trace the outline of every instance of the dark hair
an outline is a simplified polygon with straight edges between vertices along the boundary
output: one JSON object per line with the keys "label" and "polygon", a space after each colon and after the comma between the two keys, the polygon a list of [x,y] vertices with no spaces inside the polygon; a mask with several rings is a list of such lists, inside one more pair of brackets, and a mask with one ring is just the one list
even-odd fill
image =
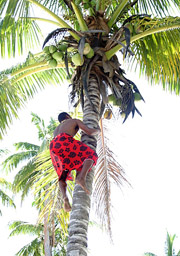
{"label": "dark hair", "polygon": [[61,122],[71,116],[69,114],[65,112],[61,112],[58,116],[58,121]]}

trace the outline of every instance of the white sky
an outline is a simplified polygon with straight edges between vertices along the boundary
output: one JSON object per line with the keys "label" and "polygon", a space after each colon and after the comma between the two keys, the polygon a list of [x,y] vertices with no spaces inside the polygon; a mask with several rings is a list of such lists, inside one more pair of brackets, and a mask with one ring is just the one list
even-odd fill
{"label": "white sky", "polygon": [[[180,214],[179,199],[180,190],[179,181],[179,172],[180,168],[179,157],[179,150],[180,138],[179,134],[180,126],[180,117],[179,113],[180,105],[180,98],[174,95],[162,91],[161,87],[151,87],[145,80],[137,78],[135,75],[128,75],[129,78],[134,81],[140,90],[147,103],[136,104],[143,116],[135,115],[134,119],[129,118],[122,126],[122,120],[114,122],[111,128],[113,146],[119,161],[125,168],[127,177],[131,184],[132,188],[125,185],[121,191],[113,187],[112,199],[112,203],[114,207],[113,218],[113,226],[114,246],[110,245],[106,236],[101,233],[96,227],[90,228],[89,241],[90,256],[108,255],[139,256],[144,252],[150,251],[158,255],[164,255],[164,244],[166,237],[166,231],[180,236],[180,223],[179,218]],[[67,85],[58,88],[50,87],[35,98],[21,114],[20,119],[15,121],[4,142],[8,146],[13,142],[22,141],[37,142],[37,134],[35,128],[30,124],[31,117],[30,115],[31,111],[36,113],[48,123],[50,116],[56,118],[58,113],[63,110],[69,111],[67,93]],[[0,219],[0,235],[1,247],[0,252],[7,256],[13,256],[21,247],[25,242],[23,236],[7,239],[8,231],[6,224],[9,220],[20,219],[26,221],[33,221],[35,214],[29,202],[26,202],[26,206],[16,211],[9,208],[4,210],[4,214]],[[175,245],[176,251],[180,249],[180,238],[175,239]]]}
{"label": "white sky", "polygon": [[[112,140],[114,143],[114,149],[118,157],[119,162],[124,166],[128,180],[130,181],[132,188],[125,185],[121,191],[113,187],[112,199],[112,203],[114,207],[113,216],[114,221],[113,226],[114,246],[110,245],[107,237],[98,229],[92,226],[89,230],[89,244],[90,256],[108,255],[139,256],[148,251],[154,253],[159,256],[164,255],[164,244],[166,237],[166,231],[177,236],[174,243],[176,252],[180,249],[180,214],[179,197],[180,193],[179,178],[180,164],[179,155],[180,135],[179,137],[180,125],[180,117],[179,113],[180,105],[180,97],[162,91],[161,87],[152,87],[142,78],[139,79],[135,74],[131,74],[127,77],[134,81],[140,90],[146,102],[137,104],[137,106],[143,116],[139,117],[136,113],[134,119],[129,118],[122,126],[122,120],[118,121],[111,126]],[[69,111],[67,92],[67,85],[57,88],[49,87],[28,104],[27,108],[21,112],[19,120],[15,121],[4,141],[0,143],[0,148],[5,147],[9,147],[13,142],[25,141],[37,143],[37,133],[35,127],[31,125],[31,112],[36,113],[48,123],[50,117],[56,118],[59,111]],[[28,199],[21,209],[19,199],[17,201],[18,209],[14,210],[10,208],[3,208],[3,215],[0,219],[0,254],[7,256],[13,256],[25,243],[29,241],[29,237],[23,236],[19,236],[8,239],[9,231],[7,227],[7,223],[12,220],[22,220],[31,222],[35,221],[36,213],[32,207]],[[49,29],[48,33],[53,29]]]}

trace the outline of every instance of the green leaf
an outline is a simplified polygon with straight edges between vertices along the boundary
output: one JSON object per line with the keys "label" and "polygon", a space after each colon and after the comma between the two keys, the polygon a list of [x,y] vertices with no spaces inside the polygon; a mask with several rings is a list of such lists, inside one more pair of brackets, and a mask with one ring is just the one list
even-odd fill
{"label": "green leaf", "polygon": [[10,237],[17,235],[24,234],[35,235],[39,235],[43,232],[43,228],[42,224],[36,225],[31,224],[27,222],[21,221],[13,221],[8,224],[10,230],[12,230],[9,236]]}
{"label": "green leaf", "polygon": [[0,46],[1,56],[10,58],[13,57],[17,57],[17,55],[22,55],[25,53],[27,53],[27,49],[37,49],[40,43],[40,36],[42,40],[42,35],[40,29],[37,24],[36,21],[31,20],[22,18],[16,19],[13,17],[9,17],[8,15],[8,19],[6,16],[0,23]]}
{"label": "green leaf", "polygon": [[[0,73],[0,138],[2,139],[3,135],[7,132],[7,129],[12,122],[13,118],[17,118],[19,109],[24,106],[28,99],[30,99],[37,93],[39,89],[43,89],[47,84],[58,85],[66,78],[66,73],[64,67],[60,68],[53,69],[49,67],[46,63],[41,61],[42,57],[36,57],[30,53],[29,55],[24,63],[20,65],[17,65]],[[73,70],[69,69],[70,73]]]}
{"label": "green leaf", "polygon": [[141,13],[154,13],[156,15],[160,15],[161,17],[165,15],[166,17],[170,12],[174,12],[173,8],[173,4],[175,8],[177,11],[180,7],[179,2],[178,0],[155,0],[157,1],[151,0],[140,0],[138,1],[139,11]]}
{"label": "green leaf", "polygon": [[12,199],[0,189],[0,199],[3,205],[6,206],[12,206],[13,208],[17,208],[16,207]]}
{"label": "green leaf", "polygon": [[122,11],[128,3],[130,1],[126,0],[122,0],[120,4],[118,5],[117,6],[117,7],[111,16],[110,21],[109,19],[108,24],[109,28],[111,28],[118,18],[118,17],[121,13]]}
{"label": "green leaf", "polygon": [[9,172],[13,170],[15,167],[16,169],[18,165],[23,161],[28,160],[37,155],[37,151],[35,150],[31,150],[27,151],[19,152],[9,156],[2,164],[3,164],[3,168],[7,171]]}

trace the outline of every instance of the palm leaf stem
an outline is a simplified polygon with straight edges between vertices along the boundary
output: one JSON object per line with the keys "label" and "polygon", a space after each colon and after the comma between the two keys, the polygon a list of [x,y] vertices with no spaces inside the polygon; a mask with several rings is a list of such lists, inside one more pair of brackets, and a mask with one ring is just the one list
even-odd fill
{"label": "palm leaf stem", "polygon": [[88,29],[87,25],[80,10],[76,4],[72,2],[71,3],[71,4],[73,8],[75,14],[79,24],[82,31],[87,31]]}
{"label": "palm leaf stem", "polygon": [[[59,26],[59,22],[58,22],[48,19],[36,17],[28,17],[28,20],[33,20],[45,22],[58,26]],[[22,16],[21,19],[23,18]]]}
{"label": "palm leaf stem", "polygon": [[[12,83],[13,84],[23,79],[24,78],[33,74],[36,73],[50,69],[52,69],[52,66],[51,68],[48,64],[47,66],[42,66],[33,70],[31,70],[28,72],[24,73],[14,80]],[[56,68],[65,68],[64,64],[58,64]]]}
{"label": "palm leaf stem", "polygon": [[[180,28],[180,25],[176,24],[174,25],[167,25],[160,27],[152,29],[147,30],[141,33],[131,37],[130,42],[131,43],[147,36],[158,33],[167,31],[167,30],[171,29],[175,29]],[[117,45],[106,52],[105,53],[108,60],[112,58],[111,57],[117,53],[120,49],[122,49],[123,46],[119,44]],[[121,44],[126,44],[125,40],[121,42],[123,43]]]}
{"label": "palm leaf stem", "polygon": [[[36,68],[40,66],[43,67],[41,66],[46,66],[47,64],[47,62],[42,62],[38,63],[32,64],[17,70],[17,71],[14,72],[10,74],[10,78],[14,77],[15,76],[20,74],[20,73],[28,71],[28,70]],[[10,79],[8,78],[7,78],[2,81],[3,83],[7,81],[8,80]]]}
{"label": "palm leaf stem", "polygon": [[[35,0],[28,0],[28,1],[37,6],[47,13],[49,14],[47,15],[49,15],[56,20],[61,28],[68,28],[72,29],[71,26],[70,26],[63,20],[58,16],[47,8]],[[79,36],[71,31],[70,30],[71,35],[77,40],[81,39],[79,37]]]}
{"label": "palm leaf stem", "polygon": [[110,19],[108,22],[109,29],[110,28],[111,28],[116,21],[118,17],[121,13],[125,6],[128,4],[129,0],[123,0],[118,6],[115,10]]}
{"label": "palm leaf stem", "polygon": [[105,9],[105,1],[103,0],[97,0],[96,3],[96,11],[104,11]]}
{"label": "palm leaf stem", "polygon": [[101,6],[100,7],[102,11],[105,11],[105,0],[101,0]]}
{"label": "palm leaf stem", "polygon": [[99,11],[100,10],[100,6],[101,0],[96,0],[96,11]]}
{"label": "palm leaf stem", "polygon": [[149,30],[137,35],[133,36],[130,41],[131,43],[140,39],[149,35],[150,35],[166,31],[170,29],[176,29],[180,28],[180,25],[177,24],[175,25],[164,26],[162,27]]}

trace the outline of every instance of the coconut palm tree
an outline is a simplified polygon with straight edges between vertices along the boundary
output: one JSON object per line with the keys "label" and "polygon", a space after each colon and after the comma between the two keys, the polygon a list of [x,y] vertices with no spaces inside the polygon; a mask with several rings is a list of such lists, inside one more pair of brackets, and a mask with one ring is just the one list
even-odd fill
{"label": "coconut palm tree", "polygon": [[[47,22],[56,26],[55,30],[45,39],[42,52],[34,54],[30,52],[25,62],[7,70],[1,72],[1,117],[1,137],[6,131],[7,127],[10,123],[13,116],[17,116],[18,109],[25,103],[28,98],[32,97],[38,87],[42,88],[46,83],[58,83],[67,75],[71,80],[72,91],[70,97],[75,107],[81,102],[84,122],[91,127],[96,127],[105,109],[109,107],[108,102],[109,96],[113,100],[126,120],[131,112],[133,117],[135,113],[141,114],[135,105],[135,99],[144,99],[135,84],[125,76],[125,72],[121,69],[117,54],[118,50],[133,69],[139,66],[141,74],[145,74],[151,82],[161,82],[164,87],[179,94],[179,58],[180,18],[169,16],[173,6],[179,11],[180,4],[179,0],[160,0],[156,1],[138,0],[126,0],[118,1],[100,0],[94,1],[76,0],[72,1],[58,0],[48,1],[44,0],[6,1],[1,0],[0,8],[3,19],[1,21],[1,52],[3,56],[7,54],[14,56],[18,49],[21,54],[28,44],[32,43],[37,39],[36,32],[38,34],[37,21]],[[87,232],[90,204],[90,196],[87,195],[76,185],[73,197],[73,204],[69,229],[69,241],[66,255],[73,255],[78,251],[79,255],[87,255]],[[96,139],[83,134],[82,141],[96,149]],[[33,16],[32,6],[46,13],[46,18]],[[88,189],[92,192],[93,170],[87,177]],[[72,70],[75,72],[71,78]]]}
{"label": "coconut palm tree", "polygon": [[[174,236],[170,235],[167,231],[167,236],[165,244],[165,255],[168,256],[179,256],[180,254],[180,249],[179,251],[176,255],[174,248],[173,247],[174,240],[176,237],[176,235],[172,235]],[[155,254],[148,252],[143,254],[145,255],[143,256],[156,256]]]}

